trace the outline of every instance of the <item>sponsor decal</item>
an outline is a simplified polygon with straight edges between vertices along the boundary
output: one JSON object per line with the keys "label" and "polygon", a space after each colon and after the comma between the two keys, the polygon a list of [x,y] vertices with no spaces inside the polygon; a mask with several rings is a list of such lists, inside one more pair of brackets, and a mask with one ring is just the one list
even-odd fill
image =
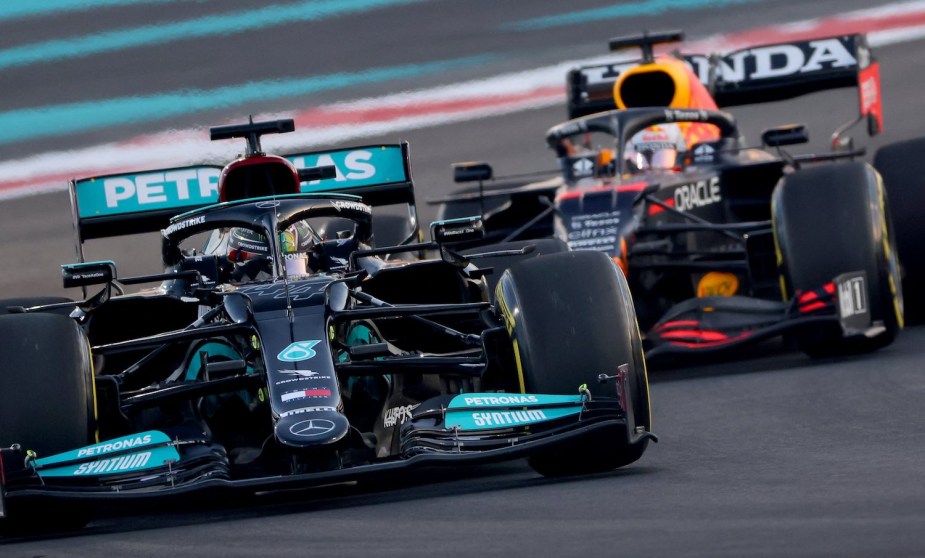
{"label": "sponsor decal", "polygon": [[588,250],[611,251],[616,250],[620,239],[620,211],[605,211],[604,212],[581,215],[571,215],[568,219],[568,231],[566,239],[570,248],[574,250]]}
{"label": "sponsor decal", "polygon": [[320,376],[319,373],[311,370],[299,370],[285,369],[281,369],[276,371],[280,374],[285,374],[291,376],[297,376],[301,378],[316,378]]}
{"label": "sponsor decal", "polygon": [[867,292],[864,276],[857,276],[848,278],[842,282],[838,282],[838,294],[840,313],[841,318],[847,318],[868,313]]}
{"label": "sponsor decal", "polygon": [[567,242],[570,248],[574,250],[587,249],[603,251],[615,251],[618,245],[619,237],[620,211],[608,211],[591,214],[569,216],[568,223]]}
{"label": "sponsor decal", "polygon": [[170,438],[164,433],[157,431],[147,431],[136,434],[110,440],[101,443],[36,460],[37,464],[45,466],[67,461],[77,460],[88,457],[99,456],[115,452],[120,452],[130,449],[169,442]]}
{"label": "sponsor decal", "polygon": [[335,200],[331,203],[339,210],[349,210],[361,212],[366,213],[371,213],[371,210],[369,206],[363,203],[359,202],[339,200]]}
{"label": "sponsor decal", "polygon": [[597,238],[584,239],[580,240],[569,240],[567,243],[570,249],[575,250],[594,250],[599,251],[612,252],[616,250],[618,237],[616,236],[602,236]]}
{"label": "sponsor decal", "polygon": [[486,429],[519,427],[567,417],[578,416],[581,411],[581,403],[568,407],[536,409],[483,411],[448,411],[445,420],[445,427],[449,429],[456,428],[463,430],[482,430]]}
{"label": "sponsor decal", "polygon": [[495,407],[541,405],[554,405],[573,404],[580,405],[583,401],[581,395],[556,395],[534,394],[488,393],[471,393],[456,396],[449,402],[448,409],[462,409],[470,407]]}
{"label": "sponsor decal", "polygon": [[205,216],[200,216],[175,223],[167,227],[164,232],[167,235],[171,235],[178,231],[180,231],[192,226],[203,224],[205,221]]}
{"label": "sponsor decal", "polygon": [[312,407],[305,407],[284,412],[280,414],[280,418],[292,415],[307,413],[312,412],[335,412],[338,410],[334,407],[318,406]]}
{"label": "sponsor decal", "polygon": [[[289,384],[296,382],[302,382],[308,380],[305,378],[293,378],[277,381],[273,384],[279,386]],[[315,379],[330,379],[330,376],[322,376]]]}
{"label": "sponsor decal", "polygon": [[707,119],[707,112],[703,110],[665,109],[665,118],[667,122],[682,121],[680,122],[689,121],[703,121]]}
{"label": "sponsor decal", "polygon": [[146,434],[131,438],[127,438],[105,443],[100,445],[83,448],[77,451],[77,457],[97,455],[118,451],[136,446],[146,445],[152,442],[152,434]]}
{"label": "sponsor decal", "polygon": [[299,399],[329,397],[331,396],[331,390],[326,388],[310,388],[281,394],[281,401],[286,402]]}
{"label": "sponsor decal", "polygon": [[587,126],[586,122],[580,120],[578,121],[565,124],[560,127],[557,132],[559,137],[563,137],[573,135],[582,132],[586,131]]}
{"label": "sponsor decal", "polygon": [[277,370],[276,372],[285,376],[289,379],[277,381],[275,385],[282,386],[280,385],[290,384],[294,382],[303,382],[307,380],[330,380],[332,376],[323,376],[317,372],[314,372],[310,370]]}
{"label": "sponsor decal", "polygon": [[[588,86],[599,84],[611,85],[621,73],[637,65],[636,63],[621,63],[617,64],[609,64],[605,65],[581,68],[581,72],[583,80]],[[608,91],[612,91],[612,86]]]}
{"label": "sponsor decal", "polygon": [[578,178],[593,176],[593,173],[595,166],[594,162],[589,158],[581,158],[573,162],[572,167],[572,171],[573,177]]}
{"label": "sponsor decal", "polygon": [[333,431],[336,426],[333,421],[325,419],[311,419],[298,422],[290,426],[289,430],[292,435],[308,438],[323,436]]}
{"label": "sponsor decal", "polygon": [[74,471],[74,475],[99,474],[118,472],[146,467],[151,457],[151,452],[142,452],[133,454],[82,464]]}
{"label": "sponsor decal", "polygon": [[538,403],[538,397],[535,395],[498,395],[496,396],[470,396],[463,397],[463,401],[466,406],[483,406],[488,405],[492,406],[526,404],[534,404]]}
{"label": "sponsor decal", "polygon": [[389,428],[403,423],[407,420],[411,418],[413,409],[414,409],[420,404],[415,404],[413,405],[407,405],[390,408],[386,411],[383,421],[383,426]]}
{"label": "sponsor decal", "polygon": [[[787,44],[778,44],[752,48],[731,53],[721,58],[717,68],[720,81],[730,83],[752,80],[779,78],[813,72],[852,67],[858,65],[858,61],[852,53],[852,37],[823,39]],[[710,62],[708,56],[685,56],[692,69],[703,83],[709,83]]]}
{"label": "sponsor decal", "polygon": [[874,63],[859,72],[858,76],[859,90],[860,114],[872,114],[876,120],[878,129],[883,130],[882,113],[882,100],[880,94],[880,84],[879,63]]}
{"label": "sponsor decal", "polygon": [[[179,460],[179,455],[174,445],[161,445],[171,442],[166,434],[158,431],[149,431],[112,440],[45,458],[38,459],[36,463],[42,467],[39,471],[41,477],[60,477],[115,474],[155,468],[163,466],[165,462]],[[55,467],[61,463],[79,461],[85,462]],[[127,450],[138,450],[131,453],[123,453]],[[108,455],[118,453],[120,455]]]}
{"label": "sponsor decal", "polygon": [[677,149],[677,144],[669,141],[662,142],[660,141],[643,141],[641,142],[634,142],[633,147],[636,151],[642,153],[651,152],[655,152],[668,149]]}
{"label": "sponsor decal", "polygon": [[713,162],[715,159],[715,149],[711,146],[707,144],[700,144],[693,151],[693,158],[694,162],[702,163],[703,162]]}
{"label": "sponsor decal", "polygon": [[709,272],[702,277],[698,283],[697,292],[697,297],[718,296],[732,296],[738,291],[739,285],[739,279],[735,274],[723,272]]}
{"label": "sponsor decal", "polygon": [[279,361],[288,362],[298,362],[311,359],[317,354],[313,347],[320,343],[320,340],[309,340],[305,341],[294,342],[280,352],[277,357]]}
{"label": "sponsor decal", "polygon": [[675,207],[681,211],[687,211],[692,209],[714,204],[722,200],[719,184],[719,177],[713,177],[708,180],[706,179],[698,181],[694,183],[686,184],[677,187],[674,192],[674,197]]}
{"label": "sponsor decal", "polygon": [[640,143],[655,142],[670,142],[672,138],[665,129],[656,125],[644,130],[637,135],[638,141]]}
{"label": "sponsor decal", "polygon": [[190,167],[171,170],[88,179],[77,181],[76,188],[80,217],[89,217],[121,214],[216,203],[218,199],[218,180],[221,169],[213,167]]}
{"label": "sponsor decal", "polygon": [[373,148],[340,150],[321,153],[295,154],[285,157],[298,168],[309,168],[331,166],[335,167],[335,177],[330,179],[311,181],[302,184],[301,192],[320,192],[330,190],[403,182],[407,180],[405,172],[404,157],[399,145],[386,145]]}
{"label": "sponsor decal", "polygon": [[440,235],[444,237],[450,237],[473,234],[479,230],[474,226],[463,226],[456,228],[444,228],[440,229]]}
{"label": "sponsor decal", "polygon": [[548,419],[547,415],[541,410],[527,410],[523,411],[512,411],[480,412],[472,413],[472,421],[477,426],[504,426],[528,424],[543,421]]}

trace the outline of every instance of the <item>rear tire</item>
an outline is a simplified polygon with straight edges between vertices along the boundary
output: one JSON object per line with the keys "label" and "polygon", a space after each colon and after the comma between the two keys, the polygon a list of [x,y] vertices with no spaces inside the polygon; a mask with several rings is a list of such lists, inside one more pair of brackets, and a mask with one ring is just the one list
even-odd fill
{"label": "rear tire", "polygon": [[[604,253],[586,251],[558,253],[535,258],[513,265],[503,276],[498,287],[498,302],[508,322],[519,360],[520,390],[525,393],[576,394],[581,383],[596,389],[599,373],[615,374],[619,365],[630,364],[629,380],[635,424],[630,425],[630,431],[652,429],[647,375],[641,340],[629,291],[622,273]],[[639,460],[647,446],[647,439],[632,445],[613,438],[616,433],[609,433],[599,441],[535,454],[528,459],[532,468],[544,476],[557,476],[610,470]]]}
{"label": "rear tire", "polygon": [[896,245],[903,272],[904,305],[906,319],[910,324],[925,321],[925,294],[919,286],[925,281],[925,259],[921,251],[921,243],[925,238],[925,223],[920,216],[920,210],[925,204],[925,138],[918,138],[884,146],[877,151],[874,157],[874,166],[882,176],[887,193],[894,203],[890,210],[895,228]]}
{"label": "rear tire", "polygon": [[903,325],[902,291],[897,253],[885,192],[876,171],[869,165],[859,162],[805,168],[785,177],[775,190],[772,199],[772,217],[785,296],[789,299],[797,292],[818,289],[842,273],[854,271],[866,271],[871,320],[881,322],[886,330],[873,338],[845,338],[837,324],[827,327],[815,325],[798,332],[798,344],[801,350],[813,357],[820,357],[869,352],[890,344]]}

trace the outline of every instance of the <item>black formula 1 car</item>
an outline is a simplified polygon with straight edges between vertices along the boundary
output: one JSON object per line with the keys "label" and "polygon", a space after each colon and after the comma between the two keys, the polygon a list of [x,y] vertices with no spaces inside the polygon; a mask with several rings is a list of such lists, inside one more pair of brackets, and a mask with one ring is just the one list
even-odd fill
{"label": "black formula 1 car", "polygon": [[611,48],[641,47],[643,58],[632,62],[581,67],[568,73],[569,112],[573,119],[549,129],[545,138],[558,157],[560,173],[543,181],[492,180],[492,169],[487,163],[466,163],[455,166],[456,182],[479,182],[479,187],[438,200],[441,218],[481,213],[488,239],[493,242],[556,237],[573,250],[601,251],[617,261],[626,274],[645,336],[647,358],[713,353],[791,331],[808,355],[827,355],[873,350],[890,343],[903,325],[903,304],[899,265],[887,198],[880,175],[868,164],[853,160],[864,153],[853,148],[843,126],[833,137],[833,153],[793,156],[781,148],[809,140],[803,125],[787,125],[765,131],[760,148],[746,146],[733,117],[718,107],[789,98],[828,88],[858,86],[862,121],[873,134],[881,128],[878,67],[860,34],[751,48],[720,56],[654,56],[654,46],[683,38],[679,31],[614,39]]}
{"label": "black formula 1 car", "polygon": [[[84,239],[162,229],[164,274],[120,278],[113,261],[81,262],[63,266],[64,286],[101,289],[83,300],[21,299],[0,302],[0,394],[0,526],[49,526],[85,523],[87,504],[102,500],[133,501],[208,489],[254,491],[324,485],[420,466],[488,462],[525,456],[539,474],[560,475],[606,470],[635,462],[653,439],[646,367],[627,283],[612,260],[599,252],[540,255],[530,247],[491,249],[461,257],[452,246],[481,236],[480,219],[433,223],[430,242],[416,243],[417,229],[400,245],[371,247],[371,205],[406,202],[414,213],[408,144],[381,145],[278,157],[261,152],[260,134],[293,130],[292,120],[213,128],[212,139],[247,137],[248,153],[225,167],[185,167],[71,181],[79,260]],[[482,262],[514,261],[488,293]],[[123,294],[123,286],[154,282],[160,285],[136,294]],[[579,287],[565,279],[578,274],[586,279]],[[414,256],[420,252],[440,254],[430,260]]]}

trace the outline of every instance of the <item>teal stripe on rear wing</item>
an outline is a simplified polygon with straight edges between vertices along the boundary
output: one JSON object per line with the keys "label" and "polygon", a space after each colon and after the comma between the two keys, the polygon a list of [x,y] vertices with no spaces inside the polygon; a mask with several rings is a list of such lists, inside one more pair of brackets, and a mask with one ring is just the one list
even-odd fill
{"label": "teal stripe on rear wing", "polygon": [[[72,211],[77,237],[78,261],[83,261],[82,245],[85,240],[160,230],[168,225],[169,219],[175,215],[216,203],[218,199],[218,180],[223,167],[215,165],[199,165],[92,177],[70,181]],[[303,183],[301,192],[348,193],[360,196],[368,205],[408,204],[414,237],[419,229],[417,221],[410,166],[410,151],[407,143],[374,145],[284,155],[299,168],[334,165],[337,169],[335,178]]]}
{"label": "teal stripe on rear wing", "polygon": [[78,241],[158,230],[167,224],[170,216],[218,202],[218,180],[222,166],[203,165],[99,176],[70,181],[70,189],[73,215],[77,226]]}
{"label": "teal stripe on rear wing", "polygon": [[353,147],[340,150],[327,150],[283,155],[298,168],[308,168],[324,166],[335,166],[336,176],[332,179],[307,182],[302,184],[301,189],[302,193],[322,193],[339,192],[359,195],[368,204],[373,206],[406,203],[414,204],[413,187],[410,164],[410,150],[407,141],[400,144],[372,145]]}

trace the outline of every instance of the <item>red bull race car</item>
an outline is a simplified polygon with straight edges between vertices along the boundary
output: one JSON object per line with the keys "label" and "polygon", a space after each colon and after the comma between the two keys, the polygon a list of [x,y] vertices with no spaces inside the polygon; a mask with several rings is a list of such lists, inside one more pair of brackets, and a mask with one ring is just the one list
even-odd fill
{"label": "red bull race car", "polygon": [[612,39],[611,49],[640,48],[641,59],[576,68],[567,75],[569,121],[550,128],[545,139],[559,162],[559,174],[542,181],[493,180],[490,164],[473,162],[455,165],[456,182],[478,182],[478,187],[435,201],[443,218],[479,213],[490,241],[515,243],[534,238],[559,239],[558,249],[601,252],[612,258],[626,274],[644,334],[648,359],[714,353],[790,332],[806,354],[821,356],[873,350],[891,343],[904,324],[901,268],[883,180],[845,134],[849,124],[835,132],[832,153],[792,155],[783,148],[809,141],[804,125],[786,125],[764,131],[761,146],[747,145],[728,106],[790,98],[831,88],[856,87],[859,92],[859,119],[873,135],[882,129],[878,66],[861,34],[747,48],[723,55],[656,55],[656,45],[682,40],[680,31]]}
{"label": "red bull race car", "polygon": [[[212,139],[247,137],[247,154],[227,165],[175,168],[74,180],[70,185],[80,262],[62,266],[64,286],[92,289],[81,301],[41,298],[0,301],[0,393],[0,528],[39,529],[81,525],[94,502],[133,502],[203,491],[258,491],[319,486],[423,466],[480,463],[524,456],[544,476],[609,470],[638,460],[653,436],[645,361],[628,287],[616,264],[604,254],[568,252],[542,255],[529,246],[460,255],[453,246],[482,237],[480,218],[433,223],[430,242],[418,242],[408,144],[378,145],[279,157],[261,151],[261,134],[293,131],[292,120],[250,123],[212,129]],[[161,230],[164,273],[121,278],[113,261],[83,262],[83,241],[101,237]],[[372,206],[407,204],[413,231],[401,244],[373,245]],[[490,293],[486,287],[487,261],[511,261]],[[124,295],[124,286],[155,282],[159,286]],[[587,278],[580,289],[564,280],[573,274]]]}

